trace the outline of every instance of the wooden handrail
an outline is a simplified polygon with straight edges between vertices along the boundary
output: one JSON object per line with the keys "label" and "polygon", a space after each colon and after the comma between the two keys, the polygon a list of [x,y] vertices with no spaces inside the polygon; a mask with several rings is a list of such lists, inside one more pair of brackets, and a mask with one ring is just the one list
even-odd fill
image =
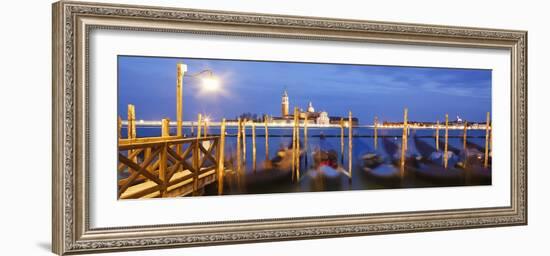
{"label": "wooden handrail", "polygon": [[119,140],[118,145],[119,150],[128,150],[140,148],[145,148],[149,147],[156,146],[167,143],[169,145],[191,143],[195,141],[206,141],[219,140],[219,136],[213,136],[197,138],[187,138],[175,136],[168,137],[151,137],[145,138],[127,139],[123,139]]}
{"label": "wooden handrail", "polygon": [[[204,177],[200,175],[208,173],[213,170],[216,170],[215,175],[220,165],[219,153],[220,141],[220,136],[213,136],[198,138],[187,138],[179,136],[166,136],[162,137],[156,137],[125,139],[120,139],[118,147],[119,155],[119,171],[127,168],[130,173],[130,177],[119,180],[119,198],[138,197],[154,194],[161,197],[169,196],[170,191],[169,187],[174,186],[186,180],[191,180],[193,185],[193,194],[197,194],[198,190],[200,189],[198,181]],[[141,184],[147,184],[147,181],[155,186],[147,186],[142,189],[136,189]],[[132,186],[137,186],[131,192],[125,193]],[[174,174],[184,171],[184,173],[176,176]],[[182,148],[182,144],[184,150],[177,150],[177,148]],[[142,155],[147,152],[149,152],[149,155]],[[204,144],[207,140],[210,144]]]}

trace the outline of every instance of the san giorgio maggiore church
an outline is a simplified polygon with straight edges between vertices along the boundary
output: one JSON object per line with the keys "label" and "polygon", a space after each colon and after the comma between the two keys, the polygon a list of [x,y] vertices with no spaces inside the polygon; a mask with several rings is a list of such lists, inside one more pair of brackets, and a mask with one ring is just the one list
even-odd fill
{"label": "san giorgio maggiore church", "polygon": [[[303,109],[299,108],[299,118],[302,123],[307,119],[308,124],[326,125],[333,124],[339,124],[341,117],[330,117],[327,111],[315,111],[312,102],[309,103],[307,108],[305,112]],[[294,117],[293,112],[290,111],[290,106],[289,97],[287,91],[285,90],[282,95],[281,108],[281,116],[277,117],[269,117],[269,122],[276,124],[289,124],[293,122]],[[357,119],[353,117],[353,123],[357,123]]]}

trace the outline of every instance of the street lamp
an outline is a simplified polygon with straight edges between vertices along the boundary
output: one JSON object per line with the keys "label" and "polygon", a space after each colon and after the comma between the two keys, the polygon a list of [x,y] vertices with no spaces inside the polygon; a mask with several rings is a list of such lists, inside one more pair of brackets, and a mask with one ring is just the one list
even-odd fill
{"label": "street lamp", "polygon": [[177,102],[176,106],[177,110],[177,136],[182,136],[183,109],[183,102],[182,104],[183,97],[183,93],[182,89],[183,83],[183,77],[190,77],[200,79],[201,83],[203,89],[211,92],[219,90],[221,84],[219,79],[215,76],[211,70],[204,70],[194,74],[186,74],[187,70],[187,65],[182,63],[177,63],[177,83],[176,94]]}
{"label": "street lamp", "polygon": [[207,91],[215,91],[219,90],[220,86],[220,80],[215,76],[214,76],[212,71],[210,70],[204,70],[200,72],[192,75],[186,75],[184,76],[199,78],[201,82],[202,88],[206,90]]}

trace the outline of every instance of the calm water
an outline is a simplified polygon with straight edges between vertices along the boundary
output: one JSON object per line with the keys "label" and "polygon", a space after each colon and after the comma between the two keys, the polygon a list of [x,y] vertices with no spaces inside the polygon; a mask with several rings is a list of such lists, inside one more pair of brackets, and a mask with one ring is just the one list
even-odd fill
{"label": "calm water", "polygon": [[[353,150],[352,154],[353,174],[351,183],[346,175],[336,175],[332,179],[332,186],[326,186],[320,189],[314,184],[316,172],[311,167],[313,162],[312,155],[313,150],[318,149],[326,151],[333,150],[340,153],[340,128],[308,128],[307,162],[308,166],[301,166],[301,176],[303,177],[299,183],[292,183],[290,178],[259,186],[250,186],[245,189],[232,189],[229,184],[226,194],[260,193],[300,192],[323,190],[358,190],[387,188],[382,184],[378,183],[366,177],[363,168],[363,161],[361,157],[369,153],[374,153],[380,155],[386,164],[384,168],[396,168],[391,165],[391,157],[385,149],[384,142],[392,141],[400,148],[402,129],[378,129],[378,149],[374,150],[374,130],[370,128],[353,128]],[[262,175],[265,157],[265,131],[263,126],[256,127],[256,135],[257,169],[254,173],[252,166],[252,146],[251,127],[246,126],[246,163],[245,170],[247,176]],[[280,128],[270,127],[269,132],[269,157],[273,158],[278,150],[283,147],[287,147],[291,144],[292,134],[292,128]],[[415,156],[420,156],[415,144],[414,136],[435,148],[435,130],[429,129],[411,129],[409,134],[408,147],[408,155]],[[225,154],[227,158],[234,156],[237,142],[236,127],[227,127]],[[485,143],[485,130],[468,130],[468,142],[483,150]],[[449,150],[457,149],[459,152],[463,148],[462,140],[463,130],[449,130]],[[137,137],[149,137],[162,135],[160,127],[137,127]],[[404,187],[422,187],[439,186],[441,185],[415,179],[407,181]],[[345,128],[345,150],[343,167],[347,170],[348,162],[348,130]],[[216,194],[215,184],[205,189],[205,194]],[[209,127],[208,135],[219,135],[219,128]],[[188,127],[184,127],[184,134],[190,135],[192,130]],[[440,130],[440,140],[444,139],[445,130]],[[300,142],[303,143],[303,129],[300,129]],[[122,128],[122,136],[126,137],[126,127]],[[177,134],[174,126],[169,133]],[[306,163],[304,158],[301,163]],[[474,185],[466,183],[462,185]]]}

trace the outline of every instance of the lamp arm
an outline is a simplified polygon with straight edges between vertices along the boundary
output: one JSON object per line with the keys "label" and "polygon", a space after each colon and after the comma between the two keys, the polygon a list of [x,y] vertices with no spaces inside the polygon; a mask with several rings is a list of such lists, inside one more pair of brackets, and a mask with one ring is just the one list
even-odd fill
{"label": "lamp arm", "polygon": [[204,70],[194,74],[184,74],[184,77],[198,77],[204,74],[208,74],[209,76],[213,76],[213,74],[212,70],[207,70],[209,69],[205,70]]}

